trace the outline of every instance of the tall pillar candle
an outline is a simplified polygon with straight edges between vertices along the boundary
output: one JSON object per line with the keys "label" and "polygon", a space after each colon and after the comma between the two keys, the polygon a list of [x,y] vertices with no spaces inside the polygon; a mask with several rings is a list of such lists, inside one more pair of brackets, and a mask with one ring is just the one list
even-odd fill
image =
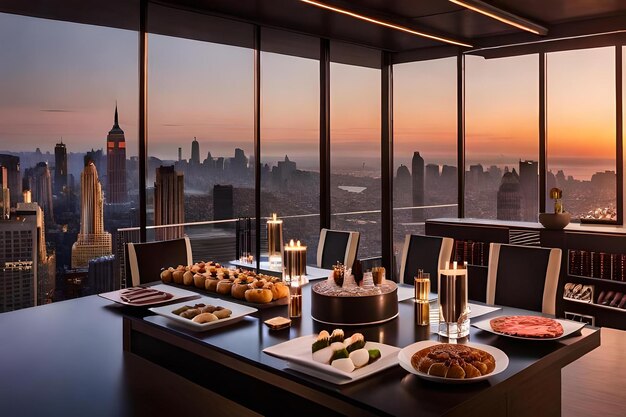
{"label": "tall pillar candle", "polygon": [[296,280],[300,283],[302,279],[306,274],[307,247],[303,245],[298,240],[296,244],[292,239],[289,244],[284,247],[284,257],[285,261],[284,270],[284,280],[287,282],[291,282],[292,280]]}
{"label": "tall pillar candle", "polygon": [[283,221],[277,218],[276,213],[273,213],[271,219],[267,221],[268,251],[268,255],[269,265],[271,269],[281,269],[283,262]]}

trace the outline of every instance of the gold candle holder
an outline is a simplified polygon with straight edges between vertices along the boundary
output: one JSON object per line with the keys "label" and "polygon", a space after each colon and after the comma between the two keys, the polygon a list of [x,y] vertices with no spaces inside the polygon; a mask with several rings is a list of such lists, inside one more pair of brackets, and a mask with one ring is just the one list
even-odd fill
{"label": "gold candle holder", "polygon": [[276,213],[273,213],[271,219],[267,221],[268,252],[269,265],[270,269],[276,269],[280,270],[282,268],[283,260],[283,221],[277,218]]}
{"label": "gold candle holder", "polygon": [[420,326],[426,326],[430,324],[430,307],[429,303],[430,283],[430,274],[419,270],[417,275],[414,279],[414,283],[416,310],[416,324]]}

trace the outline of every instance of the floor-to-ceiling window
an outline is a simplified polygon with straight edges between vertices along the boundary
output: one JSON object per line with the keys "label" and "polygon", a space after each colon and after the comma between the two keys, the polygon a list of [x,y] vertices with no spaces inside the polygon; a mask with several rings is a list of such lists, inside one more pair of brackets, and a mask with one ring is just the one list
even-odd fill
{"label": "floor-to-ceiling window", "polygon": [[457,134],[456,57],[442,59],[416,62],[395,65],[393,69],[394,103],[394,206],[393,214],[394,251],[401,255],[405,234],[424,234],[424,220],[436,217],[457,217]]}
{"label": "floor-to-ceiling window", "polygon": [[[136,168],[138,112],[137,32],[6,14],[0,14],[0,163],[7,175],[11,207],[15,210],[0,228],[0,265],[0,311],[9,310],[112,289],[120,284],[115,258],[119,253],[116,237],[118,228],[138,225],[138,172]],[[107,271],[99,284],[87,278],[90,270],[95,270],[96,264],[101,271]],[[25,203],[22,190],[29,190],[31,203]]]}
{"label": "floor-to-ceiling window", "polygon": [[269,217],[273,212],[283,219],[285,242],[290,239],[299,240],[308,247],[308,258],[310,263],[315,263],[319,236],[319,194],[320,186],[319,163],[319,62],[319,39],[265,29],[262,33],[261,79],[261,217]]}
{"label": "floor-to-ceiling window", "polygon": [[[615,47],[599,48],[547,53],[547,190],[555,186],[563,190],[563,207],[574,219],[610,221],[617,221],[616,179],[615,98]],[[551,211],[552,203],[548,198],[546,211]]]}
{"label": "floor-to-ceiling window", "polygon": [[[227,261],[235,257],[235,232],[234,223],[215,225],[192,224],[208,221],[254,216],[254,54],[251,48],[213,42],[213,27],[229,23],[222,20],[155,6],[152,10],[157,17],[170,12],[174,21],[178,15],[189,19],[190,31],[194,38],[190,39],[175,31],[180,27],[150,27],[151,31],[171,33],[172,37],[150,33],[148,41],[148,160],[146,177],[148,206],[147,225],[193,223],[185,227],[170,227],[151,229],[147,238],[158,240],[176,238],[186,234],[190,236],[195,259]],[[222,28],[227,37],[230,27]],[[248,33],[251,42],[253,33],[250,27]]]}
{"label": "floor-to-ceiling window", "polygon": [[465,216],[469,217],[505,220],[537,221],[538,214],[539,156],[538,111],[539,106],[538,67],[538,54],[511,57],[488,59],[478,56],[467,56],[465,70],[465,156],[466,160],[465,175]]}
{"label": "floor-to-ceiling window", "polygon": [[[331,228],[360,232],[359,258],[379,256],[381,251],[381,115],[381,86],[380,51],[361,50],[354,47],[336,45],[338,50],[332,51],[336,44],[331,44],[331,59],[335,53],[337,57],[331,64],[330,73],[331,179]],[[341,62],[352,62],[347,57],[346,51],[351,49],[355,51],[355,55],[362,54],[367,62],[373,62],[377,67],[360,66]]]}

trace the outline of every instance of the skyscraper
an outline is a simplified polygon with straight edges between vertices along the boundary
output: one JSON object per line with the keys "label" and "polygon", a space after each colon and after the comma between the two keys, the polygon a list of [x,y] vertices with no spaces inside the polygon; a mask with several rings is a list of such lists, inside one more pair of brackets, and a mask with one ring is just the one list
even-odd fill
{"label": "skyscraper", "polygon": [[103,212],[103,199],[101,186],[98,176],[97,170],[93,162],[89,162],[81,174],[81,213],[80,232],[78,235],[78,240],[72,245],[72,268],[86,268],[89,260],[98,257],[112,254],[112,242],[110,233],[104,231]]}
{"label": "skyscraper", "polygon": [[126,178],[126,146],[124,132],[120,127],[118,121],[118,110],[116,105],[114,117],[114,124],[107,136],[107,186],[106,199],[108,203],[124,203],[128,200]]}
{"label": "skyscraper", "polygon": [[196,138],[195,136],[193,142],[192,140],[191,152],[191,156],[190,163],[194,165],[199,165],[200,163],[200,158],[199,143]]}
{"label": "skyscraper", "polygon": [[20,158],[16,156],[4,154],[0,154],[0,166],[3,166],[7,168],[7,176],[8,180],[7,182],[10,194],[11,204],[14,208],[20,198],[22,189],[21,185],[20,162]]}
{"label": "skyscraper", "polygon": [[[175,171],[174,166],[160,166],[156,171],[156,180],[154,186],[154,209],[155,225],[180,224],[185,222],[184,209],[184,175]],[[157,240],[166,240],[184,237],[184,228],[180,226],[174,227],[157,228],[155,234]]]}
{"label": "skyscraper", "polygon": [[213,204],[214,220],[232,219],[234,215],[233,204],[233,185],[223,185],[215,184],[213,188]]}
{"label": "skyscraper", "polygon": [[512,172],[505,172],[502,178],[497,194],[497,220],[506,220],[517,221],[521,220],[521,195],[519,178],[514,168]]}
{"label": "skyscraper", "polygon": [[52,188],[51,175],[47,163],[43,162],[39,162],[34,168],[26,170],[24,178],[24,189],[30,190],[32,201],[36,202],[43,211],[45,219],[48,224],[54,223],[54,218],[52,194]]}
{"label": "skyscraper", "polygon": [[519,160],[519,178],[522,201],[521,212],[521,220],[536,222],[538,218],[539,207],[538,202],[539,169],[538,161],[525,161]]}
{"label": "skyscraper", "polygon": [[64,189],[67,185],[68,174],[67,157],[67,151],[66,146],[61,140],[61,143],[57,143],[55,147],[55,164],[54,187],[54,193],[60,196]]}
{"label": "skyscraper", "polygon": [[[413,207],[420,207],[424,205],[424,159],[421,157],[419,152],[414,152],[412,160],[412,189]],[[419,221],[424,220],[423,209],[413,209],[413,221]]]}
{"label": "skyscraper", "polygon": [[10,193],[8,187],[8,171],[6,167],[0,165],[0,220],[9,218],[10,210]]}

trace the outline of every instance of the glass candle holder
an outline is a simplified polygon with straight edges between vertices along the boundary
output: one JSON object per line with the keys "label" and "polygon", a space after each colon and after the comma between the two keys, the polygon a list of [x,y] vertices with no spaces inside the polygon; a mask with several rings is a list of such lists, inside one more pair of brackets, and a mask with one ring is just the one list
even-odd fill
{"label": "glass candle holder", "polygon": [[280,270],[282,268],[283,258],[283,221],[277,218],[276,213],[273,213],[271,219],[267,221],[268,252],[269,265],[270,269],[276,269]]}
{"label": "glass candle holder", "polygon": [[285,261],[283,271],[283,280],[287,283],[291,282],[295,280],[302,284],[303,278],[306,274],[307,247],[303,245],[298,240],[296,244],[292,239],[289,244],[284,247],[284,257]]}
{"label": "glass candle holder", "polygon": [[454,262],[453,268],[441,270],[438,279],[438,297],[439,325],[438,334],[451,339],[463,338],[469,335],[469,329],[470,325],[467,286],[467,268],[457,268],[456,262]]}
{"label": "glass candle holder", "polygon": [[301,317],[302,311],[302,289],[301,284],[299,280],[292,280],[289,284],[290,293],[289,294],[289,301],[288,305],[289,315],[290,318],[297,318]]}

